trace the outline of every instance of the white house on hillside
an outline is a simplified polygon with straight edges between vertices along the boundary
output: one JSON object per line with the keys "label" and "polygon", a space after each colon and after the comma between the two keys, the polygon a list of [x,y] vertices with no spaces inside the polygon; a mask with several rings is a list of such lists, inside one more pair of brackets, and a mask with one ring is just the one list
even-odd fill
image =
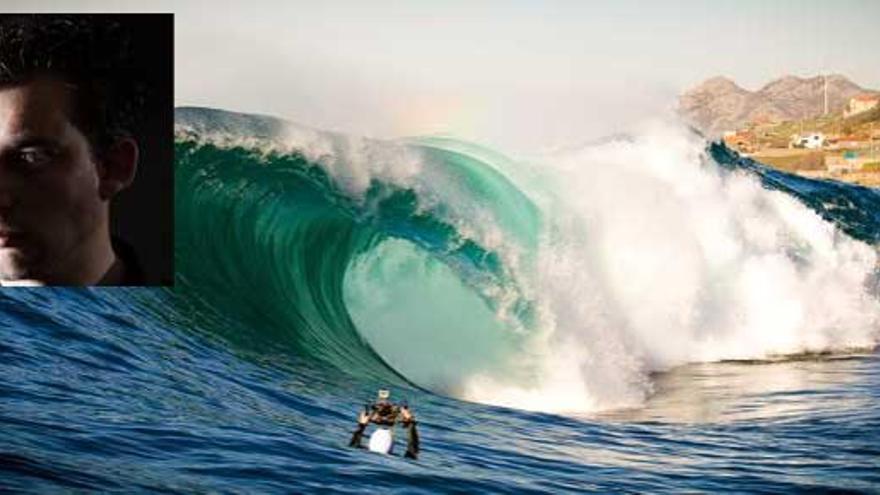
{"label": "white house on hillside", "polygon": [[847,109],[844,112],[844,117],[848,117],[854,115],[870,110],[876,107],[880,104],[880,95],[872,94],[861,94],[863,95],[858,95],[850,99]]}
{"label": "white house on hillside", "polygon": [[826,140],[823,133],[816,132],[812,133],[792,136],[789,146],[791,148],[821,149],[824,145]]}

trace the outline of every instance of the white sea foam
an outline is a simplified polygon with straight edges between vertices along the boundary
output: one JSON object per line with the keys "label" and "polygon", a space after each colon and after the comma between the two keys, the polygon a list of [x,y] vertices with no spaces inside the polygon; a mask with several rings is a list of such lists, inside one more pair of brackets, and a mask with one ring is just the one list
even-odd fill
{"label": "white sea foam", "polygon": [[876,248],[850,238],[795,199],[783,193],[763,189],[755,176],[724,174],[703,155],[704,143],[675,125],[655,123],[645,128],[635,140],[613,142],[545,158],[545,171],[556,179],[553,188],[535,193],[547,218],[553,222],[541,245],[535,277],[541,317],[541,328],[529,351],[529,362],[535,363],[537,378],[529,383],[516,383],[487,373],[468,378],[463,388],[466,399],[529,409],[559,411],[582,411],[638,405],[650,394],[649,373],[690,362],[768,358],[779,355],[874,347],[880,334],[880,299],[868,291],[866,281],[879,266]]}

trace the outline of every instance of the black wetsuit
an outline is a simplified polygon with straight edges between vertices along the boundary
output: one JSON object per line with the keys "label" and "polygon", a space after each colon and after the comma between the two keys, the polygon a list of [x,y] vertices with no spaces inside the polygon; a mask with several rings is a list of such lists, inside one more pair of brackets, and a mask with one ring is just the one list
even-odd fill
{"label": "black wetsuit", "polygon": [[387,401],[380,401],[372,405],[370,417],[370,421],[379,425],[393,427],[396,423],[399,412],[399,407]]}

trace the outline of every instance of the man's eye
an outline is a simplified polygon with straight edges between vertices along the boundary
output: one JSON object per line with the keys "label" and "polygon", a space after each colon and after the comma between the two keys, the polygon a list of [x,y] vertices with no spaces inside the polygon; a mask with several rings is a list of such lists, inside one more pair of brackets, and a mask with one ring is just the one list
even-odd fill
{"label": "man's eye", "polygon": [[39,167],[48,163],[51,162],[54,156],[50,151],[38,149],[27,149],[19,152],[18,155],[19,162],[28,167]]}

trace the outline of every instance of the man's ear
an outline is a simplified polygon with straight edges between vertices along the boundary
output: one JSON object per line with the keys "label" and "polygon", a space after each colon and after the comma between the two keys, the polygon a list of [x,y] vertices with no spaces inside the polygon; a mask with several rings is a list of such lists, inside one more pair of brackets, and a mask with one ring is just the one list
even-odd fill
{"label": "man's ear", "polygon": [[129,138],[124,138],[118,140],[103,153],[98,167],[99,175],[99,194],[102,200],[108,200],[127,187],[132,183],[136,175],[139,152],[136,140]]}

